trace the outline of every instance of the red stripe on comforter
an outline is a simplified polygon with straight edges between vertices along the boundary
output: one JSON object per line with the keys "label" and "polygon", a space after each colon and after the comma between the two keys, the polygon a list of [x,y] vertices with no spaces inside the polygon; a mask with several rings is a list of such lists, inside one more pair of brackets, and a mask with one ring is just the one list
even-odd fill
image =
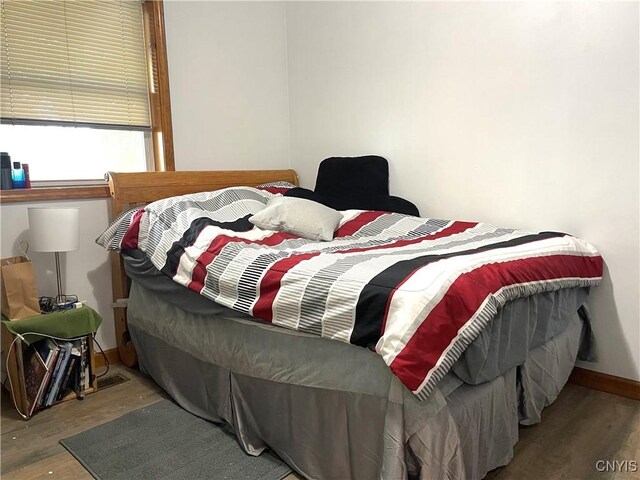
{"label": "red stripe on comforter", "polygon": [[273,319],[273,303],[280,288],[282,279],[288,271],[303,261],[310,259],[320,254],[319,252],[313,252],[311,253],[294,255],[275,262],[265,274],[260,283],[260,293],[252,311],[252,315],[271,323]]}
{"label": "red stripe on comforter", "polygon": [[445,351],[456,341],[459,330],[477,318],[478,311],[487,298],[504,287],[535,282],[576,278],[600,278],[603,272],[603,259],[599,256],[552,255],[484,265],[460,276],[455,280],[443,298],[423,321],[400,353],[395,358],[390,366],[394,374],[398,376],[407,387],[414,391],[418,389]]}
{"label": "red stripe on comforter", "polygon": [[131,220],[131,223],[125,234],[122,239],[120,247],[122,249],[133,249],[138,248],[139,240],[140,221],[145,210],[141,210],[136,211]]}
{"label": "red stripe on comforter", "polygon": [[426,234],[422,236],[410,239],[399,240],[395,242],[383,245],[379,245],[367,247],[358,247],[351,249],[335,252],[342,254],[367,251],[388,249],[417,244],[426,241],[430,241],[464,232],[465,231],[476,226],[478,222],[457,222],[457,221],[439,231],[432,233]]}
{"label": "red stripe on comforter", "polygon": [[220,253],[224,247],[230,243],[237,242],[243,243],[249,245],[275,246],[289,239],[296,238],[295,236],[281,232],[276,232],[260,240],[251,240],[236,236],[221,235],[214,238],[214,239],[203,253],[197,258],[188,287],[190,289],[200,293],[204,285],[207,272],[206,268]]}

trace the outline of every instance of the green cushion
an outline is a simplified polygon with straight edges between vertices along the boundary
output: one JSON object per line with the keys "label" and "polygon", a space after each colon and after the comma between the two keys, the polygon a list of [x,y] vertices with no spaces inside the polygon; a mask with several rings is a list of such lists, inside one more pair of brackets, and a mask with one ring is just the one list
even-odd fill
{"label": "green cushion", "polygon": [[[85,336],[91,333],[95,333],[102,322],[102,318],[91,308],[87,306],[79,308],[59,311],[12,321],[3,316],[2,322],[11,333],[23,335],[34,332],[38,334],[67,339]],[[27,335],[24,340],[29,343],[39,340],[43,336],[35,335]]]}

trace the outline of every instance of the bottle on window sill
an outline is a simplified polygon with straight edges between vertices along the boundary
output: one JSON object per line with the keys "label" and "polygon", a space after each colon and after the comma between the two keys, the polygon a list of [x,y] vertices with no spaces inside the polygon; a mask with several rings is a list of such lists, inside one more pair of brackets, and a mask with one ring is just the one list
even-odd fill
{"label": "bottle on window sill", "polygon": [[13,162],[12,177],[12,183],[14,189],[24,189],[26,185],[25,175],[24,170],[19,162],[15,161],[17,162]]}
{"label": "bottle on window sill", "polygon": [[22,167],[24,171],[25,181],[25,186],[26,190],[31,188],[31,184],[29,166],[27,163],[22,163]]}
{"label": "bottle on window sill", "polygon": [[0,152],[0,188],[3,190],[8,190],[13,188],[12,181],[11,162],[9,154],[6,152]]}

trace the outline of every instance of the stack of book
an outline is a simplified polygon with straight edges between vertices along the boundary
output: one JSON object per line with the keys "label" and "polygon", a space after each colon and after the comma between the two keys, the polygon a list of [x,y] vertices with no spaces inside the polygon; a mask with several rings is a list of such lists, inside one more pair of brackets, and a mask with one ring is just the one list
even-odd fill
{"label": "stack of book", "polygon": [[79,398],[84,398],[85,390],[89,389],[91,376],[89,356],[89,347],[90,337],[82,337],[82,338],[70,341],[58,341],[48,338],[41,340],[30,345],[24,353],[24,372],[26,396],[29,416],[59,401],[72,392]]}

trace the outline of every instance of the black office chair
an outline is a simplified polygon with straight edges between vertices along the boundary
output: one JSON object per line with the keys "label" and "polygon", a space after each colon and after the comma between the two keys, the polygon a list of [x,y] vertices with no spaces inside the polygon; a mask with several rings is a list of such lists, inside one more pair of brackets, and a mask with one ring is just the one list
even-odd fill
{"label": "black office chair", "polygon": [[378,210],[419,216],[419,210],[413,203],[403,198],[389,195],[389,169],[387,160],[379,156],[370,155],[358,157],[333,157],[325,159],[320,163],[314,191],[297,187],[288,191],[285,196],[304,198],[318,202],[337,210],[357,209],[368,210]]}

